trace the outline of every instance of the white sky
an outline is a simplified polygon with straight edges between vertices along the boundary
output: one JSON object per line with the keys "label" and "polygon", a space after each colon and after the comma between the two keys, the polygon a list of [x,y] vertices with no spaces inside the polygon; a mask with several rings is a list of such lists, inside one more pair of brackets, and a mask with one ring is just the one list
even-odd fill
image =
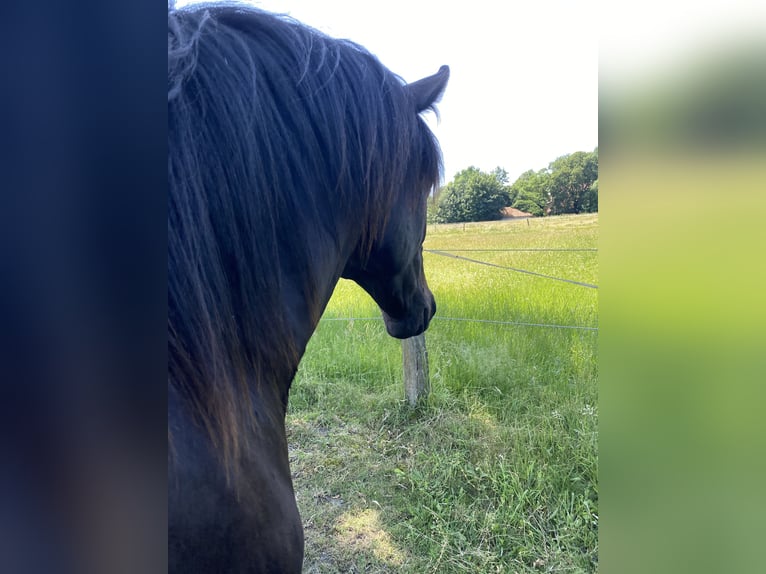
{"label": "white sky", "polygon": [[393,0],[372,3],[349,0],[255,0],[250,3],[269,11],[285,13],[332,36],[353,40],[377,55],[383,64],[409,82],[436,72],[442,63],[451,66],[451,78],[440,107],[441,123],[429,114],[429,123],[439,139],[444,155],[446,181],[450,181],[458,171],[472,165],[488,171],[499,165],[507,170],[512,183],[526,169],[541,169],[558,156],[577,151],[592,151],[598,144],[598,7],[595,0],[537,0],[526,2],[471,1]]}

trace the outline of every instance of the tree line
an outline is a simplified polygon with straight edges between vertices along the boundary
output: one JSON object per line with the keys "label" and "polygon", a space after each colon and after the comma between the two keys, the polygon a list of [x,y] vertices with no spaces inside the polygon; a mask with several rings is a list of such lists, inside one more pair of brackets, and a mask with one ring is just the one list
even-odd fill
{"label": "tree line", "polygon": [[472,166],[460,171],[452,181],[439,190],[429,202],[429,221],[433,223],[444,223],[497,220],[502,218],[502,210],[509,206],[537,216],[592,212],[598,212],[598,146],[591,152],[579,151],[559,157],[539,171],[529,170],[521,174],[514,183],[508,184],[508,173],[501,166],[490,172],[484,172]]}

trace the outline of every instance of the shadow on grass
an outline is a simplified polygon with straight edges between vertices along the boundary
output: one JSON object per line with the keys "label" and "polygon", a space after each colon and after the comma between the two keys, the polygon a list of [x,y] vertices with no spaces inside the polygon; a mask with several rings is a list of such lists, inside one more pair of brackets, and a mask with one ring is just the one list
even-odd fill
{"label": "shadow on grass", "polygon": [[288,418],[288,436],[296,494],[306,533],[306,572],[457,572],[500,571],[537,572],[543,564],[562,571],[593,572],[597,562],[597,503],[595,433],[596,409],[576,401],[549,403],[557,408],[547,413],[537,409],[511,424],[484,400],[455,398],[446,388],[436,388],[429,401],[412,408],[403,401],[388,403],[389,407],[361,415],[323,402],[306,411],[293,412]]}

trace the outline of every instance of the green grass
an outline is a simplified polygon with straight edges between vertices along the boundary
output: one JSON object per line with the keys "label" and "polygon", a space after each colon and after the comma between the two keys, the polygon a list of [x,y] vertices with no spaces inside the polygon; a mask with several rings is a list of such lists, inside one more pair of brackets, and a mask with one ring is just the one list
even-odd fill
{"label": "green grass", "polygon": [[[352,283],[341,282],[306,353],[293,386],[287,424],[295,486],[306,534],[305,572],[328,573],[353,572],[593,572],[597,570],[598,496],[597,473],[597,335],[594,331],[455,321],[446,318],[589,326],[597,326],[597,290],[426,253],[424,266],[439,309],[426,335],[432,386],[431,397],[414,409],[404,401],[400,342],[387,336],[381,320],[326,320],[345,317],[379,317],[379,312],[368,296]],[[596,248],[599,217],[593,214],[504,222],[429,227],[426,249]],[[597,252],[483,252],[459,253],[475,259],[589,283],[598,284]]]}

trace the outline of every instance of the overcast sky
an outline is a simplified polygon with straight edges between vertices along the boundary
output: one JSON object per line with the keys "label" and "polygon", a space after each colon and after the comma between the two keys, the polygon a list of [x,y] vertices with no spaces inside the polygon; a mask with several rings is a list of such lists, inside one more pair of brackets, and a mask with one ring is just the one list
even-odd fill
{"label": "overcast sky", "polygon": [[539,0],[518,3],[481,0],[448,2],[425,0],[366,2],[350,0],[259,0],[250,3],[270,11],[286,13],[332,36],[351,39],[373,52],[389,68],[409,82],[436,72],[442,63],[451,66],[451,79],[440,107],[441,120],[438,124],[432,116],[428,119],[443,148],[446,182],[452,179],[455,173],[471,165],[488,171],[499,165],[508,171],[511,181],[528,169],[540,170],[558,156],[577,151],[592,151],[598,144],[598,15],[595,1]]}

